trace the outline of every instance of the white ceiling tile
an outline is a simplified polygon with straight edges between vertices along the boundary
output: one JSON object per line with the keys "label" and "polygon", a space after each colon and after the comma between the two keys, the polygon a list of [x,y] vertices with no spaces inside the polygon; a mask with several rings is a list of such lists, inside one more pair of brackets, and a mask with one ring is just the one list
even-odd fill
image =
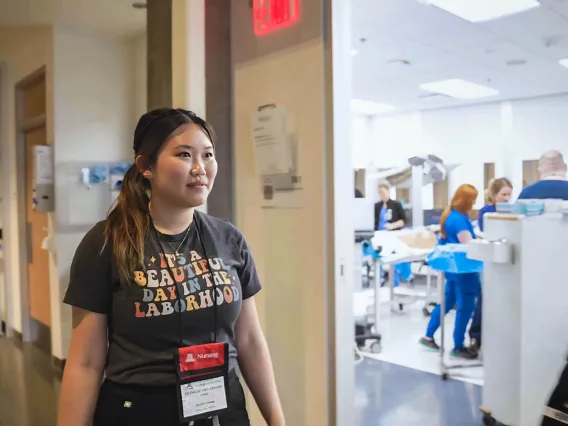
{"label": "white ceiling tile", "polygon": [[[500,91],[499,95],[487,100],[492,102],[553,94],[568,91],[568,70],[557,63],[558,59],[568,58],[568,21],[562,14],[568,15],[568,0],[543,0],[544,7],[528,12],[482,24],[472,24],[440,9],[422,4],[415,0],[352,0],[359,9],[353,12],[354,44],[362,35],[368,39],[354,61],[353,71],[354,81],[354,92],[359,96],[366,95],[376,101],[396,105],[403,110],[438,108],[472,104],[480,101],[460,101],[449,98],[431,96],[417,87],[423,83],[453,78],[461,78],[492,87]],[[559,39],[555,46],[545,47],[542,39],[554,35]],[[411,65],[387,64],[391,59],[404,59],[410,61]],[[523,66],[507,66],[507,60],[527,60]]]}

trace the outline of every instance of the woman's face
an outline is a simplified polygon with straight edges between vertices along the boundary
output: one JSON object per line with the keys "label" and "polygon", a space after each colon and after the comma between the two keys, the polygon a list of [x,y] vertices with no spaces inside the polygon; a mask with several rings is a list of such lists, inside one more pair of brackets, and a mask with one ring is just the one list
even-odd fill
{"label": "woman's face", "polygon": [[390,191],[387,187],[383,186],[379,186],[378,192],[381,199],[384,202],[388,201],[390,197]]}
{"label": "woman's face", "polygon": [[511,197],[512,192],[512,188],[507,186],[505,186],[496,194],[494,198],[496,203],[498,202],[501,203],[508,203]]}
{"label": "woman's face", "polygon": [[157,198],[171,205],[186,208],[193,208],[204,204],[213,185],[217,172],[217,163],[213,145],[206,133],[199,125],[191,123],[181,126],[166,143],[159,154],[155,166],[149,170],[150,178],[145,174],[149,171],[144,171],[144,176],[150,180],[152,191],[152,198]]}

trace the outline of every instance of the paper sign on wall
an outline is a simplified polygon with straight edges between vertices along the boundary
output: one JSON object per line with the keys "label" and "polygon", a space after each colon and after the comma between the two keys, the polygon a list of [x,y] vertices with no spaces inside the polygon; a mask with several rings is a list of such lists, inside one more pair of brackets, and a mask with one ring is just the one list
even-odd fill
{"label": "paper sign on wall", "polygon": [[54,183],[53,170],[53,150],[51,146],[45,145],[34,145],[35,157],[35,185],[48,185]]}
{"label": "paper sign on wall", "polygon": [[254,144],[257,168],[261,176],[266,176],[291,173],[293,169],[293,149],[288,132],[285,112],[283,108],[275,104],[271,104],[265,106],[259,107],[253,114],[252,120]]}

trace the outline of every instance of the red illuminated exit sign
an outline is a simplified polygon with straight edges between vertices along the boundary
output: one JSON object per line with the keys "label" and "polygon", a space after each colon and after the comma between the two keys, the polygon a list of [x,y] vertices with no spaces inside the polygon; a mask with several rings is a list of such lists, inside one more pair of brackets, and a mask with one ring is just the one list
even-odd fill
{"label": "red illuminated exit sign", "polygon": [[299,20],[300,14],[300,0],[253,0],[253,10],[254,32],[257,36],[263,36],[285,27],[295,24]]}

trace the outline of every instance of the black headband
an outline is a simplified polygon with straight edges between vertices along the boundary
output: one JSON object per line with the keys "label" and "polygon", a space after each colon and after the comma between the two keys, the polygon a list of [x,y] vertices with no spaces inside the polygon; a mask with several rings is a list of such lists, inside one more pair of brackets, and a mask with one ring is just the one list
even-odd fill
{"label": "black headband", "polygon": [[205,127],[205,122],[197,116],[194,112],[181,109],[163,108],[151,111],[143,115],[140,119],[134,133],[134,139],[133,148],[135,155],[142,154],[150,154],[156,151],[166,139],[170,135],[178,128],[182,125],[193,122]]}

